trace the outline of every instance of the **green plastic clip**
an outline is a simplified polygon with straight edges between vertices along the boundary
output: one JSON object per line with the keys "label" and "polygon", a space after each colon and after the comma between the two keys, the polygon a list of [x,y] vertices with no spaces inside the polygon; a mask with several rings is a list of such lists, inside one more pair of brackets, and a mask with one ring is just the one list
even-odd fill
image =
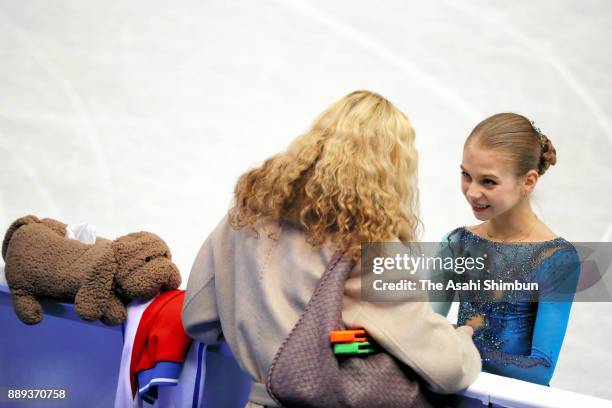
{"label": "green plastic clip", "polygon": [[334,344],[334,354],[344,354],[342,355],[351,354],[368,354],[373,353],[377,351],[376,347],[370,342],[366,341],[366,342],[340,343]]}

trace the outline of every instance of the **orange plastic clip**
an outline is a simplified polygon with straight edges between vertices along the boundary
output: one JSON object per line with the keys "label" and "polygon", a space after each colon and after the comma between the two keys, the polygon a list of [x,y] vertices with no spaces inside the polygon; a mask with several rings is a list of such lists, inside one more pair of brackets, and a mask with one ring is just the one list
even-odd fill
{"label": "orange plastic clip", "polygon": [[361,330],[342,330],[332,331],[330,334],[330,343],[334,344],[339,343],[363,342],[367,341],[367,335],[365,330],[359,329]]}

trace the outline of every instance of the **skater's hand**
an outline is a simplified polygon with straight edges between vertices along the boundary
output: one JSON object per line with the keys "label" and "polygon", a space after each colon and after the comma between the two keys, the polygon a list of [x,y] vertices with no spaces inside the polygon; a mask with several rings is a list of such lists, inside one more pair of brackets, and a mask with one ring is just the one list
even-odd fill
{"label": "skater's hand", "polygon": [[473,336],[474,331],[472,327],[471,326],[463,325],[465,326],[460,326],[456,329],[458,332],[462,332],[471,337]]}
{"label": "skater's hand", "polygon": [[465,324],[471,327],[475,330],[482,326],[485,322],[483,315],[475,315],[466,320]]}

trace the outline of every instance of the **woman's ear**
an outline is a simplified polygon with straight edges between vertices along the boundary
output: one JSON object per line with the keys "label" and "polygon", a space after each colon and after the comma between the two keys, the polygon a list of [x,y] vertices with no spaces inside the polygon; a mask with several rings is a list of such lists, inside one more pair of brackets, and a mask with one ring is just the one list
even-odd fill
{"label": "woman's ear", "polygon": [[91,270],[86,272],[86,276],[79,289],[75,297],[75,307],[78,314],[85,320],[94,321],[100,319],[103,315],[107,307],[111,294],[113,280],[117,269],[117,263],[113,253],[109,245]]}
{"label": "woman's ear", "polygon": [[539,175],[536,170],[531,169],[527,173],[524,177],[523,184],[523,188],[526,194],[533,192],[534,189],[539,179]]}

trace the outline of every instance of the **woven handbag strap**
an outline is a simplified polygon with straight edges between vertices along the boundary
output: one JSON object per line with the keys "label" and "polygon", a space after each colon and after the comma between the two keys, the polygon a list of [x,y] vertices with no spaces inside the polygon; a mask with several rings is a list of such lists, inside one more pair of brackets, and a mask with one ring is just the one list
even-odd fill
{"label": "woven handbag strap", "polygon": [[[281,377],[303,384],[309,384],[314,387],[321,386],[321,382],[334,378],[333,374],[337,367],[336,360],[329,342],[329,332],[343,328],[342,309],[344,290],[344,285],[355,264],[353,260],[345,258],[345,252],[337,251],[333,255],[315,289],[311,298],[302,314],[290,333],[282,344],[274,358],[268,373],[266,384],[269,393],[276,402],[282,405],[275,395],[273,387],[273,376]],[[279,366],[280,359],[284,362]]]}

